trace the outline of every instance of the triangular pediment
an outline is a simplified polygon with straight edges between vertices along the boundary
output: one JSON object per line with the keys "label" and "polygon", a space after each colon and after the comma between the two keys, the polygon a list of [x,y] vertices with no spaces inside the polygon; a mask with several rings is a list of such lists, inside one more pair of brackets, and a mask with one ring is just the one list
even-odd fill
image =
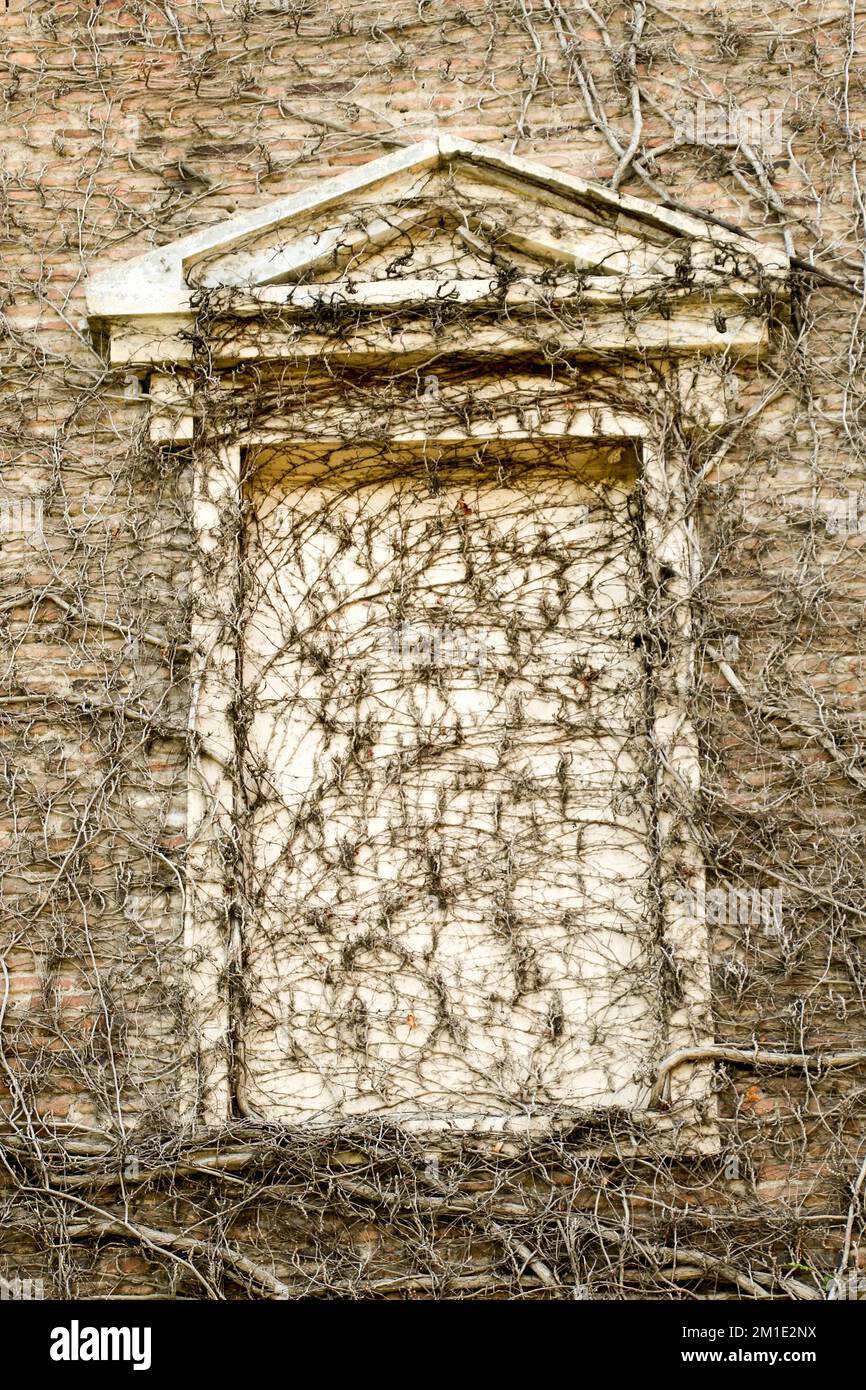
{"label": "triangular pediment", "polygon": [[491,183],[486,171],[451,165],[446,171],[434,170],[410,189],[374,190],[369,202],[359,198],[348,208],[329,210],[325,218],[315,209],[281,229],[272,230],[244,246],[208,255],[188,266],[187,282],[197,288],[254,287],[409,280],[469,281],[490,277],[512,280],[557,272],[595,276],[674,277],[691,259],[692,243],[681,234],[650,227],[626,216],[611,217],[593,206],[567,207],[551,199],[528,198],[524,189]]}
{"label": "triangular pediment", "polygon": [[187,313],[210,292],[244,293],[301,310],[320,296],[336,296],[375,307],[459,292],[465,299],[479,299],[494,286],[515,286],[525,297],[535,285],[567,292],[596,284],[605,293],[646,293],[656,286],[780,280],[788,267],[784,253],[718,226],[497,151],[445,138],[405,149],[318,184],[315,189],[248,211],[94,276],[88,283],[88,313],[95,322]]}

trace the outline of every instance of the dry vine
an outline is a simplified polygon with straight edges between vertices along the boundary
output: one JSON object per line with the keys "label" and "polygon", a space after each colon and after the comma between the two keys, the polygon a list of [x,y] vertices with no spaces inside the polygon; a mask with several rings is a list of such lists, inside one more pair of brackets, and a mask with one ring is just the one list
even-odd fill
{"label": "dry vine", "polygon": [[[43,1276],[57,1295],[206,1297],[826,1298],[863,1265],[866,1014],[862,530],[847,524],[862,503],[865,214],[860,169],[864,98],[854,3],[713,8],[492,0],[483,5],[396,4],[387,23],[366,4],[117,2],[82,7],[40,1],[6,16],[4,243],[15,247],[3,300],[3,489],[6,502],[41,501],[44,536],[4,527],[2,562],[0,1086],[0,1274]],[[694,443],[663,373],[649,402],[639,373],[613,359],[589,378],[543,327],[532,344],[547,357],[518,407],[529,412],[551,382],[654,416],[656,428],[692,454],[686,516],[697,564],[690,594],[700,661],[691,710],[703,748],[701,795],[668,808],[699,845],[713,884],[782,889],[782,921],[722,922],[712,930],[715,1092],[721,1147],[716,1155],[674,1156],[639,1110],[585,1101],[541,1137],[415,1136],[388,1116],[410,1095],[435,1110],[471,1093],[516,1116],[565,1110],[572,1078],[570,1017],[610,1049],[594,1099],[606,1095],[626,1027],[644,1036],[660,1065],[634,1080],[663,1112],[674,1066],[660,1045],[679,984],[659,948],[660,876],[648,861],[627,904],[588,873],[590,910],[567,903],[576,825],[632,852],[652,817],[657,761],[647,713],[670,636],[664,588],[647,560],[639,485],[623,452],[600,475],[553,446],[395,455],[375,442],[408,404],[447,428],[491,408],[460,362],[422,352],[409,380],[340,365],[340,345],[373,329],[356,307],[311,306],[322,349],[314,370],[214,369],[207,356],[225,324],[226,303],[202,287],[195,333],[197,450],[272,418],[290,416],[308,448],[254,460],[238,517],[211,558],[214,597],[242,530],[249,577],[226,621],[241,638],[256,623],[267,636],[234,688],[238,809],[223,867],[235,886],[229,976],[236,1119],[193,1139],[179,1125],[191,1020],[182,960],[190,652],[191,454],[153,445],[140,381],[107,367],[82,326],[80,280],[93,261],[122,257],[426,132],[435,94],[440,127],[507,146],[786,246],[795,269],[794,304],[774,322],[774,353],[759,366],[718,359],[728,417]],[[783,150],[677,134],[679,107],[747,105],[757,92],[782,111]],[[520,263],[499,243],[496,224],[455,237],[448,254],[469,273],[478,257],[497,268],[501,321]],[[602,735],[616,815],[571,773],[574,738]],[[455,920],[470,921],[496,967],[461,982]],[[630,922],[627,967],[586,924],[615,908]],[[447,299],[418,331],[473,334],[472,314]],[[347,450],[314,443],[324,405],[345,411]],[[321,1123],[287,1120],[286,1063],[306,1077],[303,1103]],[[417,999],[396,1042],[381,1035],[407,975]],[[433,250],[409,227],[391,247],[392,272]],[[568,1001],[550,983],[558,974],[595,981]],[[285,708],[304,711],[296,745],[283,744]],[[614,594],[588,623],[580,594]],[[362,586],[376,593],[356,622]],[[450,659],[432,648],[450,630]],[[580,534],[565,518],[586,506]]]}

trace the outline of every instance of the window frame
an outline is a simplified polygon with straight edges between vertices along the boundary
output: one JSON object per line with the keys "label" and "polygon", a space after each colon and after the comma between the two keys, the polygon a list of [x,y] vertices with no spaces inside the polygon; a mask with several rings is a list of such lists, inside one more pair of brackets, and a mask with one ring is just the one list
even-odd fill
{"label": "window frame", "polygon": [[[151,438],[159,444],[191,446],[193,465],[192,667],[184,946],[193,1042],[183,1061],[186,1124],[194,1131],[233,1119],[227,985],[241,958],[238,925],[228,883],[234,846],[234,753],[230,712],[236,688],[236,655],[230,639],[239,610],[239,561],[225,574],[225,537],[240,537],[242,455],[247,444],[299,442],[296,422],[282,421],[268,434],[219,434],[208,408],[220,369],[276,363],[301,375],[322,358],[411,379],[449,357],[476,367],[479,380],[497,372],[502,390],[486,397],[486,426],[497,439],[567,435],[608,441],[639,440],[644,468],[644,519],[650,567],[661,590],[674,659],[659,672],[655,736],[659,753],[658,831],[665,932],[675,970],[688,984],[683,1006],[673,1016],[651,1110],[639,1114],[676,1144],[705,1153],[717,1150],[712,1062],[694,1055],[713,1038],[706,927],[672,891],[686,883],[685,901],[702,902],[703,871],[688,804],[700,787],[696,739],[687,718],[695,663],[689,599],[701,569],[691,521],[689,445],[731,422],[721,376],[741,357],[757,362],[770,346],[774,315],[790,298],[790,260],[782,248],[737,232],[711,215],[684,213],[463,138],[438,135],[202,228],[105,269],[87,280],[87,311],[93,339],[111,367],[137,377],[147,374]],[[547,285],[539,278],[502,290],[499,281],[448,280],[447,298],[474,306],[470,324],[439,324],[442,285],[426,280],[369,281],[308,286],[274,283],[274,255],[287,275],[320,264],[357,214],[387,205],[408,217],[433,176],[456,169],[483,186],[507,190],[538,225],[520,233],[522,250],[567,270],[580,265],[587,224],[626,228],[650,247],[660,235],[676,245],[678,274],[659,266],[646,280],[621,264],[601,277],[590,274],[566,291],[568,323],[559,320]],[[614,387],[586,405],[562,404],[574,390],[574,366],[623,370],[637,414],[614,406],[624,398]],[[322,331],[311,295],[364,314],[362,334],[334,336]],[[550,393],[528,421],[524,402],[509,399],[523,362],[533,361],[532,399],[544,396],[538,380],[549,381]],[[408,442],[417,435],[418,402],[379,444]],[[550,210],[578,215],[571,234],[551,236]],[[335,443],[360,438],[366,427],[362,411],[355,434],[345,421]],[[317,419],[317,437],[328,437],[328,402]],[[591,271],[599,256],[591,234],[584,250]],[[199,284],[207,284],[209,312],[201,319]],[[431,430],[429,441],[467,436]],[[706,358],[722,359],[722,370],[705,370]],[[370,248],[384,233],[369,226]],[[676,428],[665,413],[675,400]]]}
{"label": "window frame", "polygon": [[[231,1004],[231,973],[239,968],[243,945],[225,856],[237,832],[235,808],[237,754],[231,710],[240,654],[228,636],[240,603],[244,456],[247,448],[264,445],[301,446],[305,439],[287,427],[253,432],[193,449],[193,592],[191,699],[184,950],[193,1046],[185,1061],[186,1124],[195,1130],[247,1118],[239,1107],[238,1046]],[[687,460],[654,436],[651,420],[621,410],[554,402],[527,428],[519,426],[504,389],[499,414],[469,434],[456,430],[396,430],[376,438],[378,447],[421,441],[432,447],[468,438],[477,443],[550,439],[632,444],[638,452],[643,489],[645,538],[651,567],[664,574],[673,659],[660,674],[652,735],[659,755],[658,806],[679,805],[700,786],[697,740],[688,718],[688,698],[694,682],[694,646],[689,598],[696,571],[694,544],[686,518]],[[713,1043],[707,926],[687,910],[687,902],[703,902],[704,872],[699,845],[685,833],[674,812],[661,809],[654,828],[661,885],[676,884],[677,892],[663,892],[662,921],[666,949],[683,991],[681,1005],[671,1016],[659,1067],[673,1053]],[[712,1062],[685,1060],[673,1069],[664,1106],[630,1111],[641,1125],[679,1148],[712,1153],[717,1149]],[[488,1132],[548,1132],[555,1118],[490,1115],[472,1125]],[[389,1115],[388,1120],[423,1134],[456,1126],[449,1115],[426,1122]],[[222,602],[209,602],[216,555],[223,575]],[[236,537],[231,570],[225,573],[225,535]],[[315,436],[323,443],[346,444],[346,436],[336,431]],[[578,1104],[568,1118],[576,1122],[583,1112]]]}

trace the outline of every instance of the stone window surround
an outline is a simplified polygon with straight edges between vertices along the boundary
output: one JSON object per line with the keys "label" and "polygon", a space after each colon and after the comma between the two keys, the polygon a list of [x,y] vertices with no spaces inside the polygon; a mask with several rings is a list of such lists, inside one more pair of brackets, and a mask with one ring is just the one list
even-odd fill
{"label": "stone window surround", "polygon": [[[189,1092],[204,1097],[203,1106],[186,1117],[191,1125],[219,1125],[237,1113],[226,1045],[232,1026],[224,983],[233,948],[228,890],[219,849],[234,825],[234,784],[229,770],[236,755],[230,707],[236,668],[236,647],[224,640],[226,607],[196,602],[191,637],[194,660],[190,722],[194,751],[190,767],[185,933],[191,1013],[197,1041],[196,1056],[189,1058]],[[694,674],[688,597],[693,571],[692,543],[683,516],[685,469],[657,447],[647,421],[620,410],[569,407],[568,412],[551,410],[541,422],[541,433],[516,429],[507,414],[472,437],[480,443],[548,439],[630,443],[639,452],[644,490],[646,536],[656,565],[666,567],[669,595],[676,596],[673,620],[683,639],[666,680],[666,695],[656,713],[653,735],[661,755],[661,781],[676,784],[675,797],[692,794],[699,785],[697,747],[683,707]],[[194,454],[194,551],[193,594],[207,593],[208,555],[224,546],[227,519],[239,517],[245,449],[263,445],[291,448],[291,433],[271,431],[252,433]],[[709,966],[704,927],[673,900],[665,905],[665,939],[684,986],[683,1006],[670,1022],[668,1053],[712,1042],[709,1019]],[[681,1064],[672,1076],[670,1103],[680,1117],[675,1128],[703,1150],[714,1146],[714,1126],[705,1118],[712,1110],[710,1063]],[[684,863],[692,867],[687,882],[694,901],[700,900],[704,876],[697,847],[683,842],[681,830],[675,852],[681,886]],[[453,430],[434,434],[400,431],[393,443],[434,445],[466,437]],[[490,1116],[483,1128],[516,1132],[529,1123],[516,1117]],[[663,811],[658,828],[662,869],[672,853],[665,840],[670,818]],[[663,1133],[674,1129],[666,1114],[638,1116]],[[694,1103],[703,1103],[704,1119],[696,1140]],[[226,575],[225,597],[230,607],[233,576]],[[331,441],[318,435],[320,442],[345,443],[336,433]],[[449,1128],[445,1117],[428,1128]],[[532,1123],[543,1130],[550,1120]]]}
{"label": "stone window surround", "polygon": [[[207,442],[197,436],[195,401],[197,375],[178,315],[189,313],[188,292],[177,294],[188,265],[224,246],[230,251],[242,243],[247,225],[260,237],[270,218],[266,208],[136,259],[126,276],[115,268],[93,282],[90,323],[113,363],[151,369],[151,437],[167,445],[193,445],[193,595],[205,596],[208,561],[224,540],[226,522],[239,517],[244,450],[249,446],[302,443],[288,421],[270,430]],[[194,605],[191,738],[184,936],[195,1054],[187,1058],[190,1105],[186,1120],[191,1129],[222,1125],[236,1114],[228,1063],[229,1016],[224,981],[237,945],[218,848],[233,826],[233,734],[229,708],[237,653],[225,639],[226,604],[209,607],[206,599]],[[685,713],[694,667],[688,598],[697,569],[694,542],[685,515],[687,464],[657,434],[651,410],[644,416],[616,408],[550,398],[527,428],[509,405],[509,384],[517,389],[520,379],[507,373],[496,418],[469,432],[400,428],[376,441],[381,445],[458,440],[563,438],[636,443],[642,460],[647,541],[655,565],[665,567],[677,643],[654,726],[661,778],[681,802],[700,786],[696,742]],[[713,1043],[706,930],[672,901],[665,901],[665,941],[684,984],[683,1006],[671,1020],[665,1069],[670,1111],[641,1111],[639,1119],[705,1153],[718,1145],[713,1118],[711,1062],[687,1059],[671,1068],[670,1054]],[[664,332],[652,327],[630,351],[667,363],[690,427],[700,432],[725,420],[719,375],[699,369],[705,353],[760,354],[767,342],[766,323],[747,318],[721,329],[710,293],[665,315]],[[590,187],[579,180],[458,142],[440,142],[376,161],[381,177],[439,159],[467,157],[549,185],[557,194]],[[332,179],[319,192],[282,201],[271,220],[284,229],[290,209],[327,208],[376,182],[369,169]],[[265,353],[254,346],[257,315],[272,306],[268,291],[242,308],[250,347],[239,355],[298,360],[298,319],[283,352],[271,333]],[[635,199],[595,189],[606,201],[670,227],[678,235],[696,235],[697,222]],[[676,852],[680,883],[685,862],[691,888],[699,901],[704,875],[697,844],[684,844],[680,834]],[[779,254],[752,242],[747,254],[779,285],[785,282]],[[663,811],[657,827],[662,865],[674,869],[669,837],[671,815]],[[492,1115],[486,1128],[495,1131],[526,1128],[527,1122]],[[399,343],[383,370],[407,371]],[[744,298],[740,265],[729,273],[739,302]],[[407,301],[417,310],[420,281],[407,286]],[[401,299],[390,292],[386,308],[392,321]],[[722,232],[721,241],[743,248],[744,240]],[[610,343],[597,346],[597,360],[609,360]],[[227,575],[225,597],[230,606],[235,577]],[[583,344],[580,355],[593,361],[593,347]],[[757,299],[761,288],[754,283],[745,298]],[[327,419],[316,437],[328,441]],[[448,355],[447,332],[437,355]],[[465,362],[466,344],[453,347]],[[378,308],[375,289],[367,307]],[[333,444],[347,441],[335,430]]]}

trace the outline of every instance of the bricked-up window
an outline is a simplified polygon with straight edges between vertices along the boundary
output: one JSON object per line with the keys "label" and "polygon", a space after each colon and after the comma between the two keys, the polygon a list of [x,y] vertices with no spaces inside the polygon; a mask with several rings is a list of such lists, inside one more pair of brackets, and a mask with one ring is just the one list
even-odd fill
{"label": "bricked-up window", "polygon": [[644,603],[638,460],[631,446],[559,442],[543,446],[309,447],[259,451],[247,485],[242,644],[245,832],[252,871],[245,886],[244,978],[235,1026],[242,1058],[241,1104],[259,1116],[284,1122],[322,1114],[503,1115],[566,1105],[637,1105],[646,1099],[651,1065],[662,1049],[652,910],[652,801],[647,757],[651,686],[642,636]]}

